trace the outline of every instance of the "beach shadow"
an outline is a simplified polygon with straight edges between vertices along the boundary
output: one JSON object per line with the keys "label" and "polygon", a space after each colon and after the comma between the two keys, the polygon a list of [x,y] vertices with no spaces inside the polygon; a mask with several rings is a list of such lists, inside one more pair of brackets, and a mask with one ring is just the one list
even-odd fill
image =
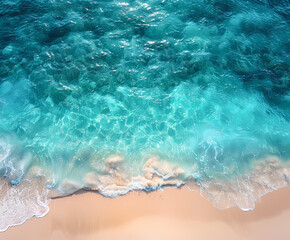
{"label": "beach shadow", "polygon": [[162,192],[158,191],[149,193],[141,192],[132,192],[127,195],[114,198],[106,198],[97,193],[92,191],[80,190],[69,197],[53,200],[53,204],[51,211],[62,211],[62,214],[53,214],[51,221],[52,229],[64,231],[68,234],[90,234],[101,230],[114,228],[131,223],[137,219],[153,216],[158,216],[170,219],[178,219],[196,222],[213,222],[213,221],[225,223],[235,229],[260,221],[274,218],[286,211],[290,211],[290,188],[280,189],[264,196],[253,211],[245,212],[237,208],[222,210],[217,209],[197,192],[192,192],[185,188],[180,189],[166,189]]}

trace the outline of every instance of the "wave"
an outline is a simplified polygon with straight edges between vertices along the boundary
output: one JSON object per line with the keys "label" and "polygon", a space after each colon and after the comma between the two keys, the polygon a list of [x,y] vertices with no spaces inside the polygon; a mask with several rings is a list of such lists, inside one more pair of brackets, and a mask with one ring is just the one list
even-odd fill
{"label": "wave", "polygon": [[106,197],[116,197],[127,194],[132,191],[144,191],[149,192],[169,187],[179,188],[184,186],[191,190],[198,191],[216,207],[220,209],[224,209],[237,206],[244,211],[253,210],[256,202],[258,202],[262,196],[277,189],[290,186],[290,163],[281,161],[279,158],[272,156],[259,160],[255,166],[247,172],[239,176],[233,176],[229,179],[204,180],[187,175],[185,170],[178,166],[165,161],[157,157],[152,157],[145,162],[142,169],[142,175],[129,177],[124,167],[124,159],[119,155],[113,155],[106,160],[101,175],[97,175],[92,172],[88,172],[84,177],[85,181],[81,183],[68,179],[63,180],[57,187],[53,187],[52,181],[47,179],[40,168],[36,167],[32,167],[22,181],[18,185],[13,185],[6,179],[1,179],[0,196],[1,203],[0,214],[0,231],[5,231],[9,227],[22,224],[33,217],[43,217],[48,213],[50,200],[56,198],[69,196],[81,190],[86,191],[94,191]]}
{"label": "wave", "polygon": [[20,225],[33,217],[43,217],[48,213],[49,209],[48,205],[50,201],[48,197],[49,190],[40,183],[44,180],[35,177],[31,178],[27,178],[17,185],[13,185],[6,179],[1,179],[0,182],[0,214],[1,212],[0,221],[0,232],[6,230],[10,227]]}

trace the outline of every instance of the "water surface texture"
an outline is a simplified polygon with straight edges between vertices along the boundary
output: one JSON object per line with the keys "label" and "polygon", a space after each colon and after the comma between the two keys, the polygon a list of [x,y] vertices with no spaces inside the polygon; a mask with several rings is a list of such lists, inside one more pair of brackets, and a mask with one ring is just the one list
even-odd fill
{"label": "water surface texture", "polygon": [[0,0],[0,189],[0,230],[22,223],[33,216],[43,216],[48,212],[49,192],[53,192],[52,196],[66,195],[83,188],[95,190],[106,196],[113,197],[135,190],[149,191],[168,186],[194,185],[200,188],[202,194],[220,208],[232,207],[236,205],[245,210],[252,209],[256,200],[265,193],[289,184],[290,174],[287,165],[290,158],[290,143],[289,20],[290,4],[288,0],[151,0],[147,1],[29,0]]}

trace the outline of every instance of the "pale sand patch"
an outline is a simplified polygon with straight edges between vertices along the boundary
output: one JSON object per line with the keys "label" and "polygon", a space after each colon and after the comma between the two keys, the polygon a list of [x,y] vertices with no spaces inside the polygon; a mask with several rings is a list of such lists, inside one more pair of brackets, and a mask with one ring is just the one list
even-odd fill
{"label": "pale sand patch", "polygon": [[168,188],[162,192],[158,191],[149,193],[141,192],[132,192],[128,195],[116,198],[105,198],[98,194],[90,192],[53,200],[50,205],[50,211],[46,217],[27,221],[24,225],[11,228],[0,234],[0,239],[7,240],[25,239],[34,240],[39,239],[46,240],[50,239],[55,240],[100,240],[124,239],[128,240],[149,239],[189,240],[196,239],[201,240],[216,239],[241,239],[254,240],[290,239],[290,188],[280,189],[263,197],[261,202],[256,204],[256,208],[249,212],[244,212],[237,208],[222,210],[217,209],[197,192],[193,192],[184,187],[180,189]]}

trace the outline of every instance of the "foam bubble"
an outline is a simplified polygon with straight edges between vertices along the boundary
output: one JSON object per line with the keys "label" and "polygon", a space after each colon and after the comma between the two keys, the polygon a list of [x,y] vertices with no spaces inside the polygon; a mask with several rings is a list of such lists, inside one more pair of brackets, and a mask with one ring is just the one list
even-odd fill
{"label": "foam bubble", "polygon": [[0,231],[5,231],[9,227],[19,225],[30,219],[35,216],[38,217],[42,217],[46,215],[49,210],[48,205],[50,201],[47,199],[48,189],[44,188],[43,184],[39,184],[38,180],[23,180],[20,184],[16,185],[12,185],[6,180],[1,179],[0,188],[0,207],[1,211],[0,218]]}

